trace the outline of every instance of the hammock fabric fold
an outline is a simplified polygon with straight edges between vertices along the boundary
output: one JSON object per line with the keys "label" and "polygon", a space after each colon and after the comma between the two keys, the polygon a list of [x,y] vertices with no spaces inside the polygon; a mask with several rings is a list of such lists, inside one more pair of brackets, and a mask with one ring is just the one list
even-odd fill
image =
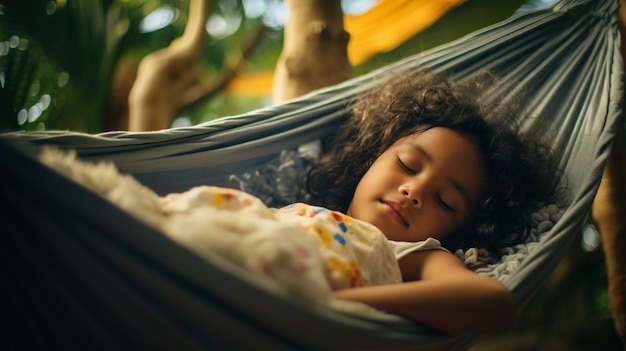
{"label": "hammock fabric fold", "polygon": [[259,287],[236,267],[217,256],[207,262],[96,195],[45,167],[35,157],[40,146],[48,144],[77,151],[79,157],[89,161],[112,160],[123,173],[129,173],[160,194],[179,191],[201,184],[233,185],[231,175],[258,174],[280,157],[281,150],[291,150],[329,134],[346,118],[346,104],[374,83],[395,73],[430,68],[436,71],[448,72],[461,81],[485,69],[501,74],[503,89],[491,93],[516,95],[521,92],[504,88],[520,83],[525,87],[523,102],[535,117],[524,120],[526,128],[542,122],[565,171],[562,181],[574,191],[562,217],[539,244],[503,282],[509,288],[520,308],[531,298],[560,259],[586,219],[599,183],[621,111],[623,63],[620,51],[616,0],[563,0],[552,6],[519,13],[507,20],[452,42],[335,86],[323,89],[286,103],[192,127],[145,133],[114,132],[95,135],[67,132],[10,133],[0,135],[0,212],[1,238],[0,343],[7,349],[347,349],[424,350],[468,348],[475,336],[446,336],[406,320],[384,320],[341,312],[273,294]]}

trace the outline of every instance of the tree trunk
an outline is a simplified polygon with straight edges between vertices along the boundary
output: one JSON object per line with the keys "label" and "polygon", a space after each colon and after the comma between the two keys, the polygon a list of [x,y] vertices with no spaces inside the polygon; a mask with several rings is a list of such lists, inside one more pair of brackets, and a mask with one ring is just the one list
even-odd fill
{"label": "tree trunk", "polygon": [[206,35],[205,24],[208,18],[209,0],[190,0],[189,18],[183,35],[175,40],[167,47],[148,55],[140,62],[136,78],[129,95],[129,131],[143,131],[164,129],[170,127],[173,120],[176,116],[180,105],[180,100],[186,90],[197,82],[200,69],[200,54],[204,44]]}
{"label": "tree trunk", "polygon": [[[613,321],[617,332],[626,348],[626,146],[624,142],[624,126],[620,123],[612,146],[611,153],[603,174],[602,180],[592,207],[592,218],[600,231],[607,269],[608,279],[608,289]],[[621,6],[619,13],[619,27],[621,34],[621,43],[622,55],[626,61],[626,0],[620,0]]]}
{"label": "tree trunk", "polygon": [[622,126],[620,124],[618,133],[615,138],[610,157],[604,171],[602,180],[592,208],[592,217],[601,234],[608,276],[608,289],[612,315],[616,330],[622,341],[626,346],[626,183],[626,149],[623,138]]}
{"label": "tree trunk", "polygon": [[273,93],[273,99],[275,103],[282,102],[309,92],[313,90],[341,82],[351,77],[352,71],[347,54],[347,46],[349,39],[349,34],[344,30],[343,21],[343,14],[339,0],[286,0],[289,7],[289,18],[284,30],[284,40],[283,49],[276,66]]}

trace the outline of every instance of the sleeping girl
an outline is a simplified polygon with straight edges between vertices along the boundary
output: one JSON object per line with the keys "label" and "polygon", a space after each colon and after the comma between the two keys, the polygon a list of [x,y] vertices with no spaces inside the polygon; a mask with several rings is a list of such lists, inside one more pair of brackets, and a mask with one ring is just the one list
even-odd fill
{"label": "sleeping girl", "polygon": [[352,117],[331,141],[331,148],[322,161],[310,174],[309,183],[311,192],[322,197],[325,206],[376,226],[388,238],[398,260],[403,283],[339,290],[333,293],[335,297],[362,302],[382,310],[408,317],[441,330],[457,333],[479,332],[509,327],[516,316],[509,292],[495,280],[477,275],[444,249],[422,251],[415,242],[438,240],[449,252],[474,247],[480,254],[474,269],[497,260],[502,248],[524,241],[531,228],[531,214],[547,202],[558,198],[556,164],[548,148],[534,137],[534,131],[522,133],[515,127],[521,110],[512,103],[502,105],[495,101],[482,101],[485,89],[494,88],[498,81],[487,73],[463,84],[454,84],[441,75],[421,73],[414,75],[399,75],[356,101],[352,108]]}
{"label": "sleeping girl", "polygon": [[[523,242],[530,231],[532,213],[556,197],[557,172],[548,148],[533,138],[533,132],[521,133],[516,126],[518,108],[480,100],[484,91],[497,82],[486,74],[462,84],[453,83],[444,76],[423,72],[397,76],[371,89],[351,106],[351,118],[326,142],[324,155],[308,176],[308,189],[320,201],[315,204],[296,203],[279,209],[270,209],[254,196],[238,190],[206,186],[160,197],[127,176],[119,176],[110,182],[77,180],[199,254],[209,258],[216,253],[244,268],[269,288],[321,303],[331,300],[353,301],[451,333],[478,333],[510,327],[515,320],[516,308],[508,289],[497,280],[474,273],[474,269],[498,260],[502,248]],[[475,266],[469,268],[451,252],[475,248],[481,253]],[[43,161],[63,172],[63,167],[43,155]]]}

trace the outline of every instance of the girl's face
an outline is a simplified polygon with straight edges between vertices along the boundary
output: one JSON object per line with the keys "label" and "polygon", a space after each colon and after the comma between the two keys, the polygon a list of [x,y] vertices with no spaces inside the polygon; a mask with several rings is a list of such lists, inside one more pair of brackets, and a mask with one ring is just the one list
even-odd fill
{"label": "girl's face", "polygon": [[436,127],[399,139],[378,157],[357,185],[354,196],[347,211],[348,215],[376,226],[391,240],[412,242],[424,240],[430,237],[441,239],[459,229],[467,222],[486,190],[487,175],[481,154],[470,136],[447,128]]}

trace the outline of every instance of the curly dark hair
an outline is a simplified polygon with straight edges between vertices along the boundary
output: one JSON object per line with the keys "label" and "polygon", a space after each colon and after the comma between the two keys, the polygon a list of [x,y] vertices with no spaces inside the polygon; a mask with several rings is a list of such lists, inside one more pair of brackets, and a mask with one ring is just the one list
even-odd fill
{"label": "curly dark hair", "polygon": [[534,131],[522,132],[518,125],[521,110],[517,103],[483,99],[488,90],[497,87],[497,77],[488,73],[480,74],[468,82],[454,84],[447,76],[426,71],[395,76],[356,100],[350,107],[351,116],[324,145],[326,152],[318,164],[310,171],[307,186],[312,195],[318,197],[324,206],[343,212],[347,210],[357,185],[375,159],[400,138],[435,127],[443,127],[472,135],[484,159],[488,176],[488,189],[473,216],[463,228],[442,240],[442,244],[450,250],[478,248],[479,260],[475,268],[485,265],[500,257],[502,248],[525,241],[532,227],[531,214],[547,202],[556,199],[558,174],[555,160],[549,148],[538,140]]}

